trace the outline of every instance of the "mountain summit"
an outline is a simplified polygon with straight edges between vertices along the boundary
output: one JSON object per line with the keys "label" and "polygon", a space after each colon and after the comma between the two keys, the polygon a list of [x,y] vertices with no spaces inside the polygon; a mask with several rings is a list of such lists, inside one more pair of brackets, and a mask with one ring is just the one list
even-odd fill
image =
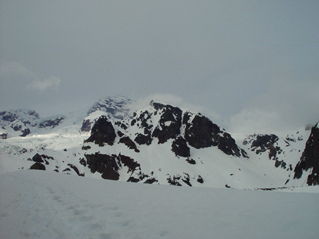
{"label": "mountain summit", "polygon": [[318,184],[318,127],[314,126],[309,136],[309,131],[301,130],[284,135],[280,135],[270,132],[266,134],[248,134],[243,141],[237,141],[231,134],[211,120],[198,112],[194,112],[177,106],[156,101],[151,101],[146,107],[133,111],[134,101],[120,96],[101,99],[84,112],[56,116],[43,119],[34,111],[28,110],[21,110],[0,112],[1,121],[0,146],[2,165],[1,171],[12,171],[20,169],[38,169],[47,170],[82,176],[132,182],[186,186],[225,187],[230,188],[269,189]]}

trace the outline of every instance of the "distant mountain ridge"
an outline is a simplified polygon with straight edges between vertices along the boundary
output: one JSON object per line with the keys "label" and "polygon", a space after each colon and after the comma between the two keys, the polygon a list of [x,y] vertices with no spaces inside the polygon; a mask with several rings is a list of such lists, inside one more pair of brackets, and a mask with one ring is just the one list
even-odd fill
{"label": "distant mountain ridge", "polygon": [[[166,184],[170,185],[242,188],[270,188],[287,187],[319,184],[318,172],[319,168],[319,140],[318,123],[311,131],[299,130],[295,133],[286,135],[266,134],[260,134],[256,133],[247,137],[241,142],[236,142],[231,133],[227,132],[205,116],[176,106],[155,101],[151,101],[149,105],[133,112],[132,107],[134,101],[121,96],[102,98],[85,112],[76,113],[72,115],[59,115],[42,119],[37,112],[30,110],[16,110],[0,112],[0,152],[7,168],[19,169],[24,168],[42,169],[84,176],[132,182]],[[13,157],[18,166],[10,164]]]}

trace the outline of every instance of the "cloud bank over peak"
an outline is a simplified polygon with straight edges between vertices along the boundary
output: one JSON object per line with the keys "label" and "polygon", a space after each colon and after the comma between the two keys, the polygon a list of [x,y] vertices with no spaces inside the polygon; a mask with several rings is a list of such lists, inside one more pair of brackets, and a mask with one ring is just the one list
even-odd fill
{"label": "cloud bank over peak", "polygon": [[38,90],[42,92],[50,88],[57,88],[59,87],[61,82],[60,78],[59,78],[52,76],[48,78],[43,80],[35,80],[31,82],[28,86],[29,89],[33,89]]}

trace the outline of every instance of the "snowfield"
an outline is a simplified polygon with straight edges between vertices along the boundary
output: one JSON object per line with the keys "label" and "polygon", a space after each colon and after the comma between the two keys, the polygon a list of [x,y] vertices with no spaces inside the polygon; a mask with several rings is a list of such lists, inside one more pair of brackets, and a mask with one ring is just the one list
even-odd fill
{"label": "snowfield", "polygon": [[[260,191],[227,189],[184,187],[139,184],[79,177],[59,173],[35,170],[22,170],[18,171],[0,174],[0,239],[37,238],[55,239],[70,238],[100,238],[104,239],[119,238],[176,238],[290,238],[318,238],[319,209],[317,205],[319,200],[319,186],[301,188],[296,188],[295,193],[277,191]],[[308,190],[316,193],[302,192],[296,193],[297,190]]]}

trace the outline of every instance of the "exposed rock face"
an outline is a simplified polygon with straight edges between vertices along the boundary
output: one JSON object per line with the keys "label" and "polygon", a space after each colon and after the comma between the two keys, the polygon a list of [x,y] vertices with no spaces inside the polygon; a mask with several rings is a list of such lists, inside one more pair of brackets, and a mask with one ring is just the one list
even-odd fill
{"label": "exposed rock face", "polygon": [[135,137],[134,141],[140,145],[145,145],[143,144],[150,145],[152,141],[151,135],[149,134],[143,135],[145,134],[139,134]]}
{"label": "exposed rock face", "polygon": [[88,119],[87,120],[83,120],[82,126],[81,127],[81,131],[85,132],[89,132],[91,130],[91,126],[92,122]]}
{"label": "exposed rock face", "polygon": [[20,109],[19,110],[7,111],[0,112],[0,117],[1,121],[12,122],[17,121],[15,120],[19,119],[26,125],[31,124],[31,121],[35,121],[39,119],[39,115],[36,111],[32,110]]}
{"label": "exposed rock face", "polygon": [[176,107],[171,106],[169,105],[165,105],[157,103],[152,103],[153,107],[158,111],[161,116],[157,126],[156,127],[153,132],[152,136],[158,138],[158,143],[162,144],[163,143],[167,142],[168,139],[173,139],[177,137],[180,133],[181,123],[182,114],[182,110]]}
{"label": "exposed rock face", "polygon": [[57,117],[50,119],[45,120],[39,123],[39,128],[54,128],[62,123],[62,121],[66,118],[63,116],[57,116]]}
{"label": "exposed rock face", "polygon": [[103,111],[110,114],[111,115],[115,118],[118,119],[123,119],[123,118],[128,116],[129,108],[130,105],[133,101],[122,96],[117,95],[119,96],[111,97],[107,97],[103,99],[101,99],[92,106],[89,110],[87,114],[89,115],[91,113],[100,110],[98,111]]}
{"label": "exposed rock face", "polygon": [[90,169],[92,173],[98,172],[100,173],[102,178],[107,179],[114,180],[118,180],[120,175],[118,174],[119,167],[116,162],[115,157],[104,154],[95,153],[94,155],[85,155],[85,156],[87,160],[87,164]]}
{"label": "exposed rock face", "polygon": [[231,135],[221,130],[218,125],[215,124],[206,117],[199,114],[195,115],[189,112],[185,112],[183,119],[183,124],[186,125],[184,137],[189,144],[195,148],[199,149],[200,148],[204,148],[214,146],[216,146],[226,154],[235,156],[240,157],[241,155],[240,150],[237,145],[235,141],[231,136]]}
{"label": "exposed rock face", "polygon": [[[284,169],[288,168],[287,167],[287,163],[282,160],[278,160],[278,155],[282,153],[283,151],[278,145],[278,143],[279,139],[277,135],[271,134],[253,134],[255,135],[251,135],[243,141],[244,146],[245,145],[250,144],[251,148],[251,151],[255,152],[257,154],[267,153],[268,151],[268,158],[275,161],[275,167],[280,167]],[[284,141],[285,143],[289,145],[288,141],[293,141],[294,139],[288,137],[288,135]],[[288,169],[286,169],[291,171],[292,167],[290,163]]]}
{"label": "exposed rock face", "polygon": [[146,110],[147,111],[142,112],[139,114],[134,113],[133,118],[131,122],[130,126],[134,126],[136,125],[140,130],[141,128],[142,132],[138,133],[134,140],[134,141],[140,145],[145,145],[143,144],[149,145],[153,142],[152,141],[151,131],[153,127],[153,125],[151,119],[152,113],[151,113]]}
{"label": "exposed rock face", "polygon": [[114,128],[112,124],[107,118],[106,116],[101,116],[94,125],[91,132],[91,136],[84,142],[95,142],[93,143],[100,145],[98,146],[103,146],[105,142],[106,143],[113,146],[116,136]]}
{"label": "exposed rock face", "polygon": [[257,155],[258,154],[267,150],[269,150],[269,159],[273,158],[274,159],[275,159],[277,152],[281,150],[280,149],[279,147],[275,147],[273,146],[275,142],[277,142],[279,138],[276,135],[272,134],[266,134],[264,135],[257,135],[256,139],[252,141],[251,145],[252,149],[252,151],[255,151]]}
{"label": "exposed rock face", "polygon": [[37,170],[46,170],[46,169],[45,165],[44,165],[40,163],[37,163],[33,164],[30,168],[30,169]]}
{"label": "exposed rock face", "polygon": [[101,173],[101,177],[105,179],[115,180],[119,180],[120,175],[118,172],[121,168],[125,167],[129,168],[127,172],[133,173],[132,174],[136,171],[134,170],[140,169],[140,164],[139,164],[131,158],[127,156],[119,154],[120,155],[109,155],[97,153],[96,153],[92,155],[85,155],[87,162],[88,167],[90,168],[92,173],[98,172]]}
{"label": "exposed rock face", "polygon": [[308,185],[319,185],[319,132],[318,123],[311,129],[311,133],[306,143],[306,146],[304,152],[303,152],[299,162],[297,164],[294,170],[294,179],[298,179],[302,177],[303,171],[308,171],[306,170],[312,169],[312,173],[308,175],[307,182]]}
{"label": "exposed rock face", "polygon": [[[2,129],[7,130],[11,129],[16,132],[19,133],[22,133],[18,136],[24,137],[31,133],[31,131],[32,127],[36,127],[38,123],[39,119],[39,117],[38,113],[32,110],[22,109],[18,109],[20,110],[16,110],[6,111],[0,112],[0,127],[2,127]],[[6,137],[10,137],[6,131]]]}
{"label": "exposed rock face", "polygon": [[39,163],[45,162],[44,161],[41,156],[37,153],[38,154],[34,155],[34,158],[33,156],[32,161]]}
{"label": "exposed rock face", "polygon": [[192,113],[188,112],[187,111],[184,115],[183,120],[183,124],[186,126],[185,131],[185,138],[190,145],[197,149],[202,148],[204,148],[212,146],[217,146],[218,144],[218,138],[217,136],[219,132],[220,134],[220,129],[217,125],[212,123],[209,119],[203,116],[199,115],[195,115],[195,117]]}
{"label": "exposed rock face", "polygon": [[31,133],[30,129],[28,128],[25,129],[21,131],[23,133],[19,136],[24,137]]}
{"label": "exposed rock face", "polygon": [[[134,150],[137,154],[148,145],[154,144],[153,140],[159,144],[170,143],[172,152],[178,157],[184,157],[184,160],[191,165],[196,165],[196,161],[191,156],[191,147],[198,149],[210,147],[216,147],[226,154],[238,157],[242,156],[247,157],[246,152],[238,147],[235,141],[230,134],[219,128],[219,126],[200,114],[196,114],[189,112],[183,112],[180,108],[169,105],[158,103],[152,101],[149,107],[144,110],[135,111],[132,118],[115,120],[113,125],[114,118],[105,116],[101,116],[94,124],[91,131],[91,135],[84,143],[94,142],[102,147],[105,143],[109,145],[120,144],[125,144],[128,148]],[[98,152],[94,154],[85,154],[86,159],[80,159],[80,163],[84,166],[89,167],[92,173],[99,172],[104,179],[120,180],[120,169],[123,174],[123,168],[128,167],[128,175],[124,173],[125,180],[129,182],[137,182],[152,183],[157,182],[156,175],[153,171],[149,173],[142,172],[140,164],[130,157],[121,154],[117,155],[114,154],[110,155]],[[181,177],[179,174],[173,175],[166,174],[167,182],[172,185],[185,185],[192,186],[193,183],[203,183],[204,181],[202,177],[198,175],[192,176],[185,172]],[[82,130],[89,127],[89,121],[83,121]],[[91,150],[90,145],[84,145],[81,149]],[[157,171],[161,172],[160,167]]]}
{"label": "exposed rock face", "polygon": [[139,152],[139,149],[138,151],[136,144],[127,136],[123,136],[125,137],[120,138],[119,142],[122,143],[124,143],[128,148],[133,149],[136,151],[134,152]]}
{"label": "exposed rock face", "polygon": [[183,137],[179,136],[173,141],[172,146],[172,150],[175,154],[177,156],[185,157],[189,157],[190,155],[190,149],[187,145],[186,141]]}
{"label": "exposed rock face", "polygon": [[221,137],[219,137],[218,148],[226,154],[235,156],[240,157],[240,152],[243,152],[243,154],[244,156],[248,154],[244,154],[244,152],[243,148],[241,151],[240,150],[237,145],[235,141],[231,136],[229,133],[223,132],[223,136]]}

